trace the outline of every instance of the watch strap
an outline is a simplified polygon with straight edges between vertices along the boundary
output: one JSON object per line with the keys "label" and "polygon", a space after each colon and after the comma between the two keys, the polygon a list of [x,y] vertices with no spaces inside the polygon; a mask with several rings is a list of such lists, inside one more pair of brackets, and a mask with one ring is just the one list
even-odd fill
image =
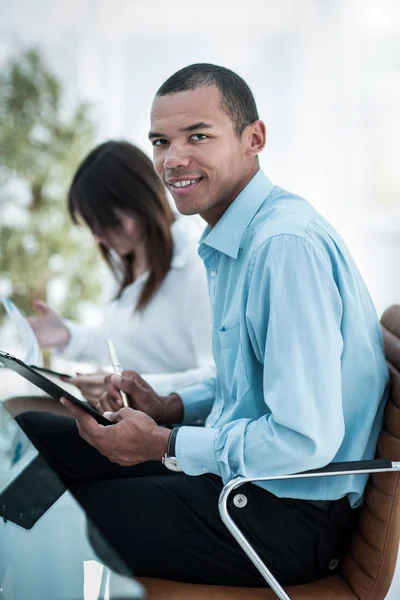
{"label": "watch strap", "polygon": [[180,428],[178,427],[174,427],[171,432],[168,440],[167,451],[166,453],[167,457],[176,457],[176,439],[178,432]]}

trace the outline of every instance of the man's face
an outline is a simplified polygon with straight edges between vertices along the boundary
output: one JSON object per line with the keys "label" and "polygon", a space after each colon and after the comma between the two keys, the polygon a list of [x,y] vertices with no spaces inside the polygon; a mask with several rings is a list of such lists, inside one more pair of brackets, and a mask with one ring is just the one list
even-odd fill
{"label": "man's face", "polygon": [[166,185],[173,197],[180,213],[188,215],[199,213],[212,227],[258,169],[256,157],[257,151],[254,147],[253,125],[246,128],[240,138],[236,135],[231,119],[221,106],[221,95],[215,85],[161,96],[156,96],[152,106],[150,139],[153,145],[153,161],[156,172]]}

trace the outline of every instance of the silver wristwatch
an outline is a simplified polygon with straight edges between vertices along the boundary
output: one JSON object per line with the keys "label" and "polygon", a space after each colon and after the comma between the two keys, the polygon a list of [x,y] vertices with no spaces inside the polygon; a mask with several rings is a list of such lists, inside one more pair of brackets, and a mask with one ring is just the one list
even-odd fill
{"label": "silver wristwatch", "polygon": [[162,464],[167,468],[175,472],[181,472],[184,470],[180,466],[175,455],[176,454],[175,449],[176,441],[176,437],[180,427],[176,427],[172,429],[172,430],[168,440],[167,451],[162,460]]}

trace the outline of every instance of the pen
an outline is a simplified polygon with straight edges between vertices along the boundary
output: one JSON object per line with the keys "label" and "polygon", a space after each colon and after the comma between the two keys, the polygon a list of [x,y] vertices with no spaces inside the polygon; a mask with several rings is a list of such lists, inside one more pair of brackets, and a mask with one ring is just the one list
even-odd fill
{"label": "pen", "polygon": [[[114,369],[115,374],[120,375],[122,374],[122,370],[117,356],[115,347],[111,339],[107,340],[107,344],[109,351],[111,359],[112,365]],[[129,405],[125,391],[120,390],[119,389],[122,401],[124,407],[129,407]]]}

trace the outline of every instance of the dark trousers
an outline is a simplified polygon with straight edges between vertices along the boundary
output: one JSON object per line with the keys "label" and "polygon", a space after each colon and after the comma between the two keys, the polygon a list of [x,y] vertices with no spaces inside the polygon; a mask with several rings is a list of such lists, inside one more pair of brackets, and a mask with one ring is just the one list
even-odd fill
{"label": "dark trousers", "polygon": [[[151,462],[132,467],[121,467],[109,461],[81,438],[72,418],[30,411],[19,416],[18,421],[42,455],[58,474],[84,509],[90,519],[136,576],[148,576],[195,583],[244,586],[262,586],[267,584],[222,523],[218,511],[218,498],[223,485],[221,479],[215,475],[191,476],[181,473],[175,474],[158,463]],[[286,585],[303,583],[321,578],[331,573],[336,560],[340,560],[346,550],[354,526],[355,514],[346,499],[334,502],[329,510],[323,510],[304,500],[281,499],[253,484],[247,484],[236,491],[247,496],[247,505],[238,509],[230,498],[229,508],[230,513],[281,584]]]}

